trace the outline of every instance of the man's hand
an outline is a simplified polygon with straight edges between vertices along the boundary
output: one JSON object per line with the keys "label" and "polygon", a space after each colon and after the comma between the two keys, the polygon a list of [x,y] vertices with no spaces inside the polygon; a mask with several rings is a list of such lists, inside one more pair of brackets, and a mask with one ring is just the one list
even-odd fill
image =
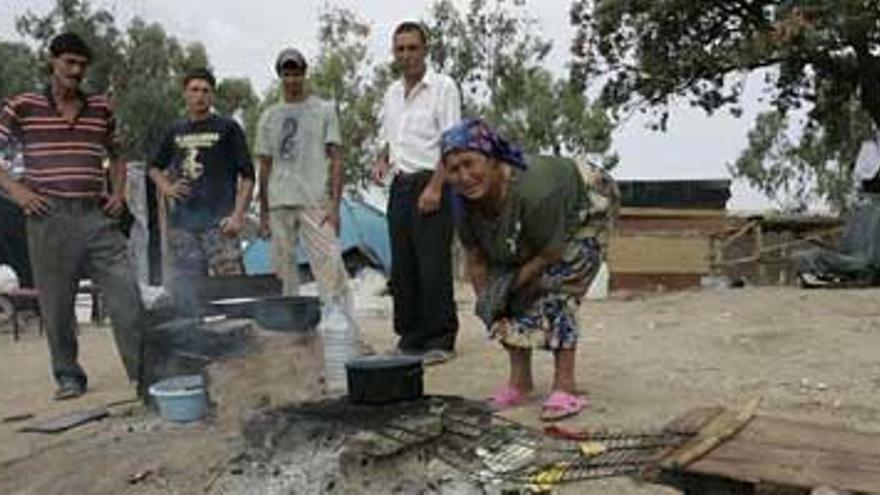
{"label": "man's hand", "polygon": [[442,198],[442,189],[433,186],[430,184],[424,188],[418,199],[418,209],[420,214],[425,215],[432,214],[439,210]]}
{"label": "man's hand", "polygon": [[340,227],[341,223],[338,206],[329,206],[326,211],[324,218],[321,223],[321,226],[328,224],[332,227],[335,234],[338,238],[340,231]]}
{"label": "man's hand", "polygon": [[270,213],[266,212],[261,212],[259,222],[259,236],[263,238],[267,238],[271,237],[271,232]]}
{"label": "man's hand", "polygon": [[46,197],[36,193],[26,186],[17,184],[14,188],[10,187],[9,193],[12,198],[22,209],[27,216],[38,216],[46,214],[50,211],[50,205]]}
{"label": "man's hand", "polygon": [[371,175],[372,180],[377,184],[381,186],[387,185],[388,177],[391,169],[391,165],[388,161],[380,160],[375,162],[372,168]]}
{"label": "man's hand", "polygon": [[188,180],[183,179],[179,179],[171,183],[170,183],[161,191],[163,195],[170,199],[178,200],[186,197],[189,193],[190,189]]}
{"label": "man's hand", "polygon": [[244,225],[244,219],[243,215],[233,213],[233,214],[221,220],[219,225],[223,234],[228,237],[233,238],[238,236],[242,232]]}
{"label": "man's hand", "polygon": [[123,212],[126,206],[126,200],[123,194],[118,194],[114,193],[108,197],[103,207],[104,213],[112,217],[117,217]]}

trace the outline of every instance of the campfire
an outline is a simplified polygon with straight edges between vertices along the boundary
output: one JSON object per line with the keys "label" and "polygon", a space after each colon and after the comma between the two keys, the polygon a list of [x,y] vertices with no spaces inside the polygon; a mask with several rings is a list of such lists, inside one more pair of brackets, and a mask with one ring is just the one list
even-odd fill
{"label": "campfire", "polygon": [[581,439],[562,438],[537,431],[494,415],[482,403],[461,398],[433,396],[415,400],[375,406],[353,404],[345,398],[288,406],[253,416],[244,426],[247,449],[227,465],[211,485],[210,493],[482,493],[489,487],[517,489],[539,486],[549,486],[604,477],[638,474],[655,466],[662,453],[686,440],[687,435],[672,433],[625,435],[605,432],[581,433]]}

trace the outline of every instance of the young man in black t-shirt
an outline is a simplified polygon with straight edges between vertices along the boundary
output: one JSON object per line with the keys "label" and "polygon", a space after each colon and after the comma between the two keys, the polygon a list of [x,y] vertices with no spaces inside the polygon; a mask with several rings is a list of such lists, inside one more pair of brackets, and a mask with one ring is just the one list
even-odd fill
{"label": "young man in black t-shirt", "polygon": [[187,117],[174,123],[167,132],[150,164],[149,175],[164,198],[168,199],[168,244],[172,262],[172,290],[177,306],[188,313],[197,312],[199,307],[194,282],[207,275],[236,275],[244,273],[239,237],[245,222],[245,215],[252,196],[255,174],[243,131],[237,121],[217,115],[211,111],[216,80],[208,70],[200,69],[188,73],[182,86],[187,108]]}

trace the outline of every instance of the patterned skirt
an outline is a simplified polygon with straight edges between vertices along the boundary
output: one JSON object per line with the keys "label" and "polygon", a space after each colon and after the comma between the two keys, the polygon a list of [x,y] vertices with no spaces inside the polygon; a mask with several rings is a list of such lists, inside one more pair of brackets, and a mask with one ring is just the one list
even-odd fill
{"label": "patterned skirt", "polygon": [[575,348],[580,333],[576,315],[580,302],[596,275],[602,262],[601,247],[594,237],[586,235],[578,235],[568,243],[560,261],[546,268],[537,284],[537,295],[508,316],[493,323],[490,329],[490,336],[511,347],[529,349],[536,348],[554,350]]}

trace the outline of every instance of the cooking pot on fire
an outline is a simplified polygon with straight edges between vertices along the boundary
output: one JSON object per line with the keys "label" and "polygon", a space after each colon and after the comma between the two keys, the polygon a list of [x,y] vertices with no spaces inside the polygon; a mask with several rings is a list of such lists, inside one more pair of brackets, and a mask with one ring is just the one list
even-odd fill
{"label": "cooking pot on fire", "polygon": [[321,320],[321,303],[319,297],[303,296],[275,296],[271,297],[241,298],[219,300],[210,302],[211,312],[233,318],[251,318],[262,327],[269,330],[299,332],[309,332],[315,330]]}
{"label": "cooking pot on fire", "polygon": [[423,396],[423,367],[421,358],[409,356],[366,356],[351,360],[346,363],[346,370],[349,400],[354,403],[365,404],[384,404],[399,401],[416,399]]}

